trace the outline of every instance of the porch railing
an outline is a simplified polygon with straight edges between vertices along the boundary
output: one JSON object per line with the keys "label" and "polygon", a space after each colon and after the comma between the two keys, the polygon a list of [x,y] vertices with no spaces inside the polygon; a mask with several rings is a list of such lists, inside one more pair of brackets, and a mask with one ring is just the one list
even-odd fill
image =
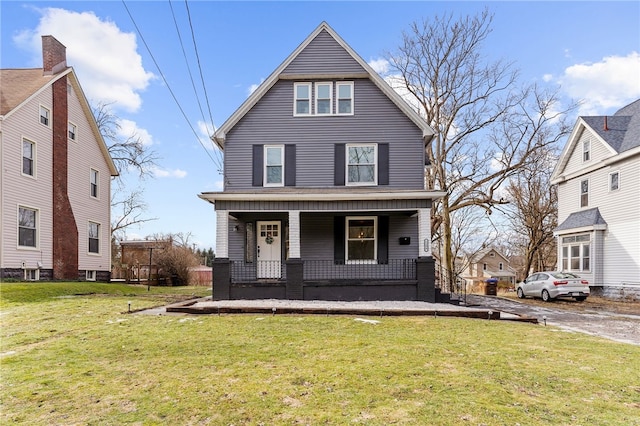
{"label": "porch railing", "polygon": [[230,264],[231,283],[248,282],[253,282],[259,280],[282,280],[286,279],[286,267],[284,263],[280,261],[258,261],[249,263],[241,261],[231,261]]}
{"label": "porch railing", "polygon": [[358,262],[353,262],[337,263],[332,260],[304,260],[304,266],[303,279],[310,281],[333,280],[364,280],[368,279],[375,280],[416,280],[416,264],[415,259],[393,259],[384,264],[373,263],[364,261]]}

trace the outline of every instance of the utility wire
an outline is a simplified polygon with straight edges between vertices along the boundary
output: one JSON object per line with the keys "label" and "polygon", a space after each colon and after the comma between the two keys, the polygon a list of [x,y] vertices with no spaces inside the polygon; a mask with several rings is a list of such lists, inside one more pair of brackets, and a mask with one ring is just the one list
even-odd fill
{"label": "utility wire", "polygon": [[187,122],[193,133],[196,138],[201,145],[204,149],[211,160],[216,167],[219,167],[219,165],[210,154],[209,150],[205,147],[193,126],[192,125],[174,93],[164,75],[160,67],[152,53],[132,15],[127,6],[124,0],[122,0],[123,5],[125,8],[136,30],[147,50],[171,95],[183,116]]}
{"label": "utility wire", "polygon": [[189,25],[191,30],[192,38],[193,43],[197,61],[198,67],[200,73],[200,77],[203,89],[211,123],[215,132],[215,126],[212,114],[209,100],[208,95],[205,84],[200,60],[196,42],[194,31],[189,8],[187,0],[185,0],[185,4],[189,21]]}

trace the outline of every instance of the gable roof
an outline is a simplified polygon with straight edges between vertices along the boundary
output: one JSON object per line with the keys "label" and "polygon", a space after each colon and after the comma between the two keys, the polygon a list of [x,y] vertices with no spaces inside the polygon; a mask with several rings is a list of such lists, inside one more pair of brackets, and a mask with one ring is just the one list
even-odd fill
{"label": "gable roof", "polygon": [[470,263],[477,263],[483,258],[491,252],[493,251],[496,253],[505,260],[508,261],[508,258],[498,250],[495,248],[491,246],[487,246],[470,255],[469,258]]}
{"label": "gable roof", "polygon": [[[354,60],[365,70],[359,77],[367,77],[423,132],[423,137],[427,143],[434,136],[434,131],[422,117],[388,84],[326,23],[322,22],[270,75],[216,131],[212,139],[223,150],[226,135],[251,109],[276,83],[282,76],[286,69],[305,49],[311,43],[324,31],[331,36],[348,54]],[[300,78],[330,78],[326,74],[314,76],[307,74]],[[294,76],[290,75],[286,79],[290,79]]]}
{"label": "gable roof", "polygon": [[607,223],[602,216],[597,207],[589,209],[572,213],[553,231],[557,233],[560,231],[573,230],[581,228],[598,229],[606,229]]}
{"label": "gable roof", "polygon": [[562,174],[583,131],[590,131],[611,153],[612,160],[600,165],[606,165],[619,158],[624,158],[627,154],[631,155],[640,149],[640,99],[616,111],[613,116],[583,116],[579,117],[558,161],[552,176],[551,183],[557,183],[565,179]]}
{"label": "gable roof", "polygon": [[75,74],[73,68],[69,67],[56,74],[46,74],[43,68],[27,69],[0,69],[0,118],[5,120],[32,98],[64,76],[68,76],[71,84],[77,94],[84,113],[87,118],[109,168],[111,177],[119,174],[97,125],[94,115]]}

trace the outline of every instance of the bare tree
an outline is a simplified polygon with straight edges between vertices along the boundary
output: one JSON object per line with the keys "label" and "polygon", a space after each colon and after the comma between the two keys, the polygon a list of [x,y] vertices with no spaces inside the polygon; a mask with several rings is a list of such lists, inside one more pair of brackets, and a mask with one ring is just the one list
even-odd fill
{"label": "bare tree", "polygon": [[111,203],[112,217],[111,232],[115,240],[123,239],[126,228],[150,221],[157,219],[143,217],[148,205],[143,200],[142,189],[127,189],[123,176],[132,172],[136,174],[139,179],[143,179],[152,175],[158,157],[154,151],[145,145],[141,137],[134,133],[124,136],[120,133],[122,129],[119,118],[112,111],[109,103],[100,102],[92,109],[98,128],[108,147],[108,151],[119,173],[116,183],[112,190],[112,199]]}
{"label": "bare tree", "polygon": [[408,91],[411,101],[424,116],[436,133],[426,153],[433,166],[427,170],[426,180],[428,187],[442,190],[446,195],[435,203],[432,212],[432,233],[446,276],[441,278],[441,285],[445,291],[453,288],[455,258],[452,251],[453,212],[470,207],[484,209],[489,215],[495,207],[508,202],[501,195],[505,182],[531,161],[531,155],[549,145],[553,145],[569,131],[570,127],[565,121],[565,116],[574,106],[561,110],[557,92],[543,92],[537,86],[519,87],[517,83],[518,75],[512,64],[504,61],[483,62],[482,45],[491,32],[492,15],[485,9],[481,14],[456,20],[450,15],[412,24],[410,32],[403,34],[403,43],[395,54],[390,55],[391,66],[400,73],[399,83],[403,91]]}
{"label": "bare tree", "polygon": [[507,186],[510,204],[504,211],[510,222],[515,237],[515,244],[524,260],[520,274],[524,277],[528,275],[531,270],[545,270],[553,266],[556,261],[556,243],[553,231],[557,225],[557,187],[550,184],[550,179],[557,156],[550,151],[541,151],[537,157],[538,161],[521,170],[517,175],[511,178]]}

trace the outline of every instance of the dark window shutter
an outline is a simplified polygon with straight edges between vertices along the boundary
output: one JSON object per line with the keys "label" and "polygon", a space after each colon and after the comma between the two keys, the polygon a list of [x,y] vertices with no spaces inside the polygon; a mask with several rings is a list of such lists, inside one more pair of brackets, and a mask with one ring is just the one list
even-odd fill
{"label": "dark window shutter", "polygon": [[296,145],[290,144],[285,145],[285,186],[296,186]]}
{"label": "dark window shutter", "polygon": [[389,146],[388,142],[383,144],[378,144],[378,185],[389,185]]}
{"label": "dark window shutter", "polygon": [[263,145],[253,145],[253,163],[252,167],[253,169],[252,174],[253,172],[252,186],[263,186],[263,160],[264,150]]}
{"label": "dark window shutter", "polygon": [[345,264],[345,216],[334,216],[334,260],[336,264]]}
{"label": "dark window shutter", "polygon": [[381,264],[388,264],[388,250],[389,228],[389,216],[378,216],[378,245],[377,249],[378,263]]}
{"label": "dark window shutter", "polygon": [[345,186],[345,144],[335,144],[334,167],[334,186]]}

